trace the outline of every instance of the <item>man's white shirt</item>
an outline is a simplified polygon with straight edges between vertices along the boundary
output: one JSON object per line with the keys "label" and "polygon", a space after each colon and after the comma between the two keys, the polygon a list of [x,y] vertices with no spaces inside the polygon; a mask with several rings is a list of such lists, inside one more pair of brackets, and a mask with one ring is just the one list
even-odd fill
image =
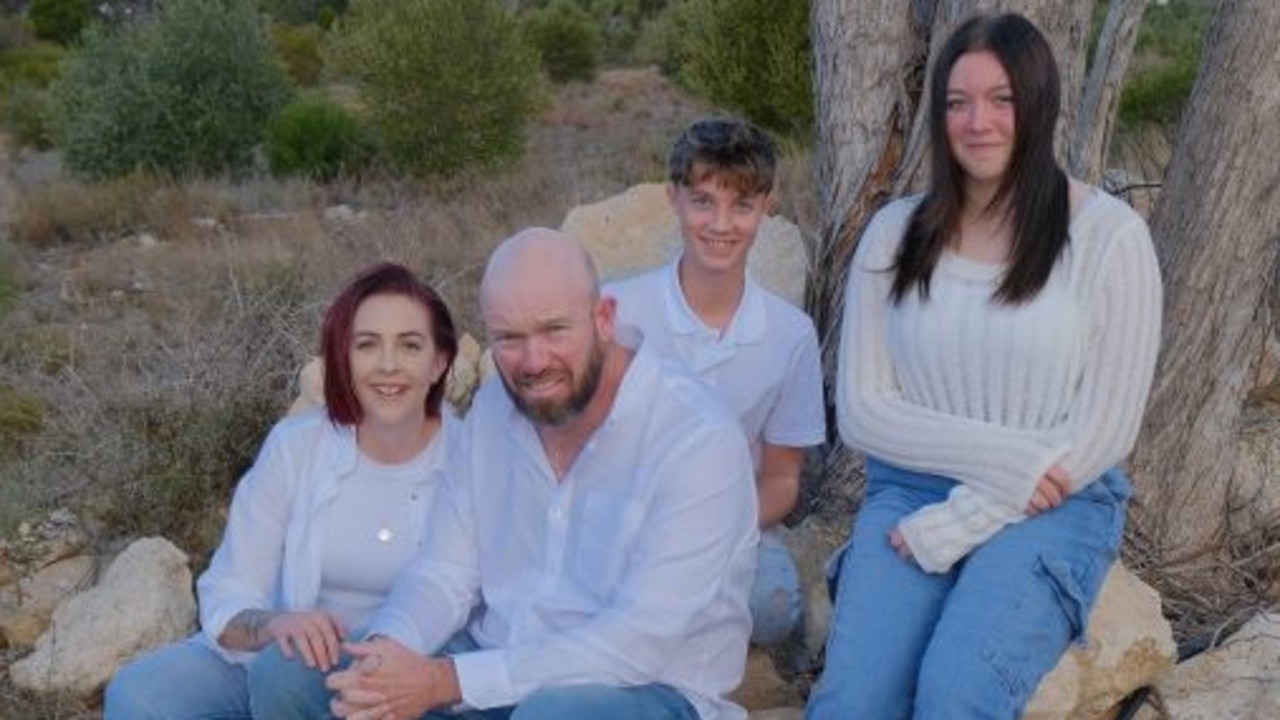
{"label": "man's white shirt", "polygon": [[404,572],[371,627],[421,652],[435,652],[471,618],[470,632],[482,650],[453,656],[465,704],[480,708],[513,705],[538,688],[589,683],[622,686],[662,683],[681,691],[705,720],[745,717],[744,710],[723,699],[741,680],[751,622],[746,600],[754,568],[757,541],[754,475],[750,453],[737,422],[702,385],[657,355],[645,342],[633,356],[607,419],[593,434],[564,478],[557,482],[533,426],[517,412],[496,376],[479,390],[467,418],[463,448],[429,523],[423,554]]}

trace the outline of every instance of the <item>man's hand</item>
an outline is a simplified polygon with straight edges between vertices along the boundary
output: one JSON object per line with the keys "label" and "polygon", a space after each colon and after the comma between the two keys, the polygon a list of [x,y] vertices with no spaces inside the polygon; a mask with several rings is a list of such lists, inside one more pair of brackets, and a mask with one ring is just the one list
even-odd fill
{"label": "man's hand", "polygon": [[1070,494],[1072,483],[1070,476],[1061,467],[1054,465],[1048,469],[1038,481],[1034,492],[1025,509],[1026,514],[1031,517],[1061,505]]}
{"label": "man's hand", "polygon": [[345,649],[353,660],[347,669],[327,675],[326,686],[337,694],[331,704],[331,711],[339,717],[351,720],[405,720],[416,718],[431,709],[454,704],[461,700],[461,692],[452,660],[448,658],[425,658],[389,638],[379,638],[365,642],[346,644]]}

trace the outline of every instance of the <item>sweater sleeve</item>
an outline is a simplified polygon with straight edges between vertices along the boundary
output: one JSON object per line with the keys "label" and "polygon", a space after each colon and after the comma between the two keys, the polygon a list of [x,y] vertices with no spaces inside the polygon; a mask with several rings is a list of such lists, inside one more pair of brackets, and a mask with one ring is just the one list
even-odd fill
{"label": "sweater sleeve", "polygon": [[[1088,349],[1080,382],[1065,422],[1056,431],[1069,442],[1069,451],[1055,463],[1068,472],[1078,490],[1121,461],[1135,444],[1158,356],[1162,291],[1158,265],[1146,223],[1126,208],[1117,208],[1130,217],[1107,225],[1115,229],[1103,241],[1098,263],[1083,270],[1094,282],[1088,283],[1091,298]],[[922,508],[903,520],[900,529],[920,566],[929,572],[943,572],[1004,527],[1025,517],[1021,509],[1010,509],[968,486],[956,486],[946,501]]]}
{"label": "sweater sleeve", "polygon": [[865,232],[849,271],[839,352],[836,397],[838,429],[845,443],[892,464],[916,471],[949,476],[996,502],[1001,517],[1021,512],[1032,495],[1037,479],[1069,450],[1064,437],[1049,431],[1014,428],[936,411],[905,400],[900,391],[888,345],[887,317],[892,308],[889,296],[893,275],[894,257],[913,204],[898,202],[879,212]]}

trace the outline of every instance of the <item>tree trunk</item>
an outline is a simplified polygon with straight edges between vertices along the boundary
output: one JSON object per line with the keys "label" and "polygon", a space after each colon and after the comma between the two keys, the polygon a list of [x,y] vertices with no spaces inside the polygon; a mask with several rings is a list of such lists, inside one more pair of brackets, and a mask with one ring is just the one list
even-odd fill
{"label": "tree trunk", "polygon": [[[845,274],[857,240],[870,215],[889,198],[894,173],[901,159],[904,132],[912,120],[919,97],[925,46],[919,28],[919,12],[929,9],[928,3],[906,3],[901,0],[814,0],[811,10],[814,63],[815,114],[821,136],[816,153],[816,169],[822,227],[820,241],[813,254],[815,271],[810,275],[806,303],[820,332],[827,378],[832,377]],[[836,442],[819,477],[806,484],[806,505],[829,517],[847,517],[856,506],[861,487],[856,465],[843,444]],[[834,418],[829,414],[829,426],[834,430]]]}
{"label": "tree trunk", "polygon": [[1204,589],[1236,575],[1227,566],[1231,536],[1248,530],[1225,527],[1229,511],[1236,500],[1233,479],[1237,433],[1254,366],[1263,351],[1271,281],[1274,277],[1280,234],[1280,122],[1280,4],[1247,0],[1223,0],[1216,11],[1198,77],[1185,110],[1165,184],[1151,221],[1166,285],[1163,351],[1134,466],[1141,502],[1131,513],[1134,535],[1144,556],[1180,586]]}
{"label": "tree trunk", "polygon": [[1124,77],[1136,43],[1139,25],[1149,0],[1110,0],[1105,22],[1098,39],[1086,84],[1076,112],[1069,145],[1067,168],[1069,173],[1089,183],[1099,183],[1102,177]]}

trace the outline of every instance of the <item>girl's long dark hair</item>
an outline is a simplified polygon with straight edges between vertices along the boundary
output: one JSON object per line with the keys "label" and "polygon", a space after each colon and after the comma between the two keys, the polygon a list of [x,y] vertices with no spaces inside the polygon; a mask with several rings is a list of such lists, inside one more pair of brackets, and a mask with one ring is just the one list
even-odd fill
{"label": "girl's long dark hair", "polygon": [[963,203],[964,172],[952,156],[946,130],[946,94],[952,66],[966,53],[985,50],[992,52],[999,60],[1009,78],[1013,96],[1015,124],[1013,151],[1008,169],[992,201],[991,209],[1007,201],[1013,230],[1010,263],[992,299],[1003,304],[1018,304],[1031,299],[1043,288],[1068,241],[1069,210],[1067,177],[1053,155],[1054,132],[1060,107],[1060,78],[1051,48],[1040,31],[1023,16],[1014,13],[975,16],[958,27],[939,53],[929,87],[929,134],[931,145],[931,186],[911,217],[895,264],[891,298],[897,304],[913,289],[927,299],[931,276],[948,241],[958,232]]}

